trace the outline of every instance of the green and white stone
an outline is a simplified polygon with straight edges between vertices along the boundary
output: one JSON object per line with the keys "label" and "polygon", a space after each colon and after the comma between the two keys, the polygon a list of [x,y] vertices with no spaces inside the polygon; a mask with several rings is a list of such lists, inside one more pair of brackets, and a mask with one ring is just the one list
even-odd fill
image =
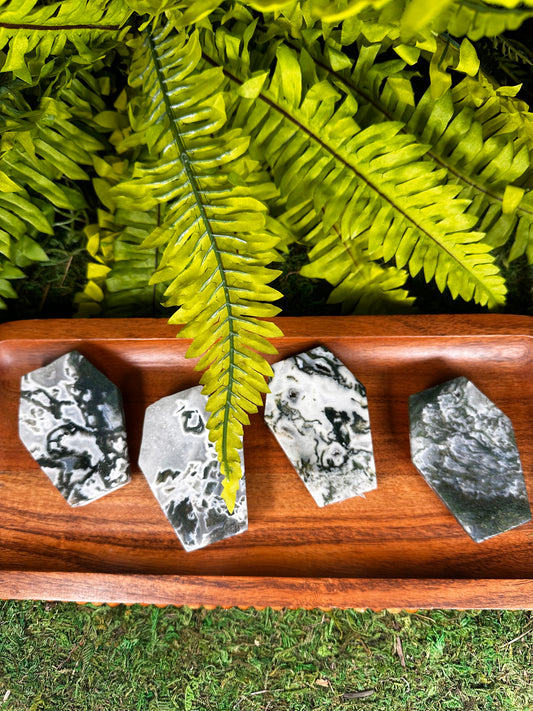
{"label": "green and white stone", "polygon": [[[185,550],[189,552],[245,531],[248,527],[247,506],[244,476],[237,494],[234,511],[230,515],[221,496],[223,479],[214,444],[210,442],[207,427],[206,397],[201,393],[202,387],[198,386],[161,399],[149,406],[146,411],[139,460],[139,465],[153,493],[174,529]],[[241,450],[241,464],[244,472],[244,463]]]}
{"label": "green and white stone", "polygon": [[21,440],[39,465],[70,505],[75,506],[87,504],[124,485],[130,480],[126,434],[121,394],[116,386],[77,351],[72,351],[46,366],[22,376],[19,415],[19,432]]}
{"label": "green and white stone", "polygon": [[532,518],[521,464],[511,420],[466,377],[458,378],[411,396],[409,400],[411,457],[413,462],[426,481],[447,506],[474,541],[479,542],[525,523]]}
{"label": "green and white stone", "polygon": [[274,364],[274,374],[269,383],[270,391],[266,398],[264,416],[266,422],[317,504],[322,507],[375,489],[377,485],[367,400],[365,388],[335,355],[325,347],[321,346]]}

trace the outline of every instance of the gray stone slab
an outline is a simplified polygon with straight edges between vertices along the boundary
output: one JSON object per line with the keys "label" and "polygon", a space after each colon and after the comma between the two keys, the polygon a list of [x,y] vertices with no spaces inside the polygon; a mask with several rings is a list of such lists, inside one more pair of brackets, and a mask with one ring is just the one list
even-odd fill
{"label": "gray stone slab", "polygon": [[[172,525],[185,551],[193,551],[247,530],[248,524],[246,494],[244,476],[237,494],[234,511],[230,515],[221,496],[223,479],[214,444],[209,439],[207,427],[206,397],[201,393],[202,387],[197,386],[159,400],[148,407],[145,416],[139,463],[155,497]],[[241,456],[241,462],[244,472],[244,462]]]}
{"label": "gray stone slab", "polygon": [[116,386],[77,351],[72,351],[46,366],[22,376],[19,415],[19,432],[21,440],[45,473],[71,506],[87,504],[123,486],[130,480],[126,433],[121,394]]}
{"label": "gray stone slab", "polygon": [[365,388],[340,360],[325,347],[320,346],[272,365],[274,374],[269,383],[270,393],[266,396],[264,417],[266,422],[317,504],[322,507],[375,489],[377,485],[366,393]]}
{"label": "gray stone slab", "polygon": [[531,515],[519,453],[510,419],[466,377],[459,377],[445,383],[411,396],[409,400],[411,457],[413,462],[426,481],[447,506],[474,541],[479,542],[530,521]]}

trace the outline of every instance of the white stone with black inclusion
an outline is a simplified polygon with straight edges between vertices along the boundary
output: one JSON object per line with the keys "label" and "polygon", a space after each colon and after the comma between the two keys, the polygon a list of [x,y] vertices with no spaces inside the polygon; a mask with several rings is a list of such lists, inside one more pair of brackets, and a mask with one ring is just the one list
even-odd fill
{"label": "white stone with black inclusion", "polygon": [[530,521],[531,515],[521,463],[511,422],[507,416],[464,376],[452,380],[409,397],[411,458],[426,481],[440,497],[474,541],[479,542]]}
{"label": "white stone with black inclusion", "polygon": [[70,505],[75,506],[87,504],[124,485],[130,480],[126,434],[121,394],[116,386],[77,351],[72,351],[46,366],[22,376],[19,415],[19,433],[22,441],[37,462]]}
{"label": "white stone with black inclusion", "polygon": [[[146,411],[139,460],[139,465],[147,480],[155,497],[168,518],[185,550],[190,552],[244,531],[248,528],[247,506],[244,477],[237,495],[234,511],[230,515],[222,496],[222,478],[214,444],[210,442],[206,425],[208,414],[205,409],[206,397],[201,393],[202,387],[198,386],[161,399],[149,406]],[[244,464],[241,451],[241,464],[244,472]]]}
{"label": "white stone with black inclusion", "polygon": [[316,502],[320,506],[340,501],[375,489],[377,485],[366,393],[365,388],[339,359],[325,347],[320,346],[272,365],[274,374],[269,383],[270,391],[265,400],[265,420]]}

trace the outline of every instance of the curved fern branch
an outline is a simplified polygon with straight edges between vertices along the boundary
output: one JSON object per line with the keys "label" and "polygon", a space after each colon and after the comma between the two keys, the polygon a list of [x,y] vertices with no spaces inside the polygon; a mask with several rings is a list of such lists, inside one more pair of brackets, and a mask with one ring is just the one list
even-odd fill
{"label": "curved fern branch", "polygon": [[257,352],[275,352],[266,339],[281,333],[272,323],[259,320],[264,316],[272,316],[280,310],[268,303],[280,295],[266,284],[278,274],[264,266],[275,258],[273,250],[276,239],[265,227],[265,205],[252,195],[267,191],[257,182],[253,191],[245,185],[250,166],[244,156],[249,142],[236,131],[220,134],[226,119],[220,87],[223,81],[222,71],[203,67],[198,35],[176,34],[168,24],[153,35],[146,32],[134,56],[131,79],[132,86],[142,88],[144,96],[139,116],[133,117],[134,127],[145,133],[152,156],[137,164],[131,180],[117,186],[113,192],[118,207],[147,209],[158,204],[162,207],[162,224],[145,241],[144,245],[163,248],[160,265],[151,282],[169,281],[166,304],[180,307],[169,322],[186,324],[178,335],[194,338],[186,355],[201,358],[195,367],[206,370],[201,379],[208,402],[210,436],[216,445],[224,478],[224,497],[231,512],[241,474],[240,453],[244,423],[248,423],[248,412],[255,412],[267,387],[263,376],[271,374],[271,367]]}
{"label": "curved fern branch", "polygon": [[18,0],[0,0],[0,50],[4,50],[8,46],[6,60],[2,68],[3,72],[12,71],[14,76],[30,84],[36,72],[31,67],[30,57],[37,57],[39,66],[43,65],[50,57],[64,53],[66,43],[70,41],[76,49],[78,53],[85,56],[90,55],[89,44],[94,43],[100,46],[107,38],[112,37],[117,40],[123,38],[128,28],[124,26],[132,12],[123,0],[67,0],[38,7],[38,0],[27,0],[21,4]]}
{"label": "curved fern branch", "polygon": [[0,0],[0,27],[12,30],[22,29],[63,31],[70,29],[79,29],[116,30],[120,29],[131,15],[131,10],[123,0],[68,0],[55,2],[39,6],[39,0],[26,0],[22,3],[18,0]]}
{"label": "curved fern branch", "polygon": [[431,3],[424,0],[399,0],[387,4],[382,8],[371,9],[349,16],[343,21],[339,41],[344,45],[352,44],[361,34],[370,42],[385,42],[404,43],[411,48],[409,52],[413,56],[416,48],[431,49],[436,34],[447,33],[454,37],[467,37],[474,41],[484,37],[493,37],[509,30],[515,30],[533,16],[533,10],[530,3],[515,3],[512,8],[507,2],[490,3],[479,0],[441,0]]}
{"label": "curved fern branch", "polygon": [[[532,148],[533,122],[524,113],[519,123],[519,107],[506,109],[503,88],[499,94],[482,77],[478,80],[467,78],[435,101],[429,89],[415,105],[401,98],[396,82],[404,81],[410,87],[407,79],[402,79],[403,61],[375,62],[380,46],[361,47],[355,68],[350,74],[334,71],[324,57],[314,57],[318,67],[326,71],[338,87],[357,97],[360,103],[357,118],[363,125],[372,125],[385,120],[400,120],[405,122],[404,132],[408,132],[428,147],[425,157],[446,171],[448,181],[461,187],[458,197],[472,201],[468,212],[477,217],[477,229],[487,233],[483,241],[492,246],[502,246],[513,234],[516,238],[511,252],[512,258],[520,256],[533,241],[533,194],[530,186],[522,182],[530,166],[529,154]],[[475,95],[477,107],[471,102]]]}
{"label": "curved fern branch", "polygon": [[[505,287],[488,246],[481,241],[483,234],[470,232],[476,220],[465,212],[471,202],[456,198],[459,188],[442,184],[443,174],[422,158],[428,149],[411,136],[400,134],[401,124],[388,122],[361,130],[352,119],[357,107],[351,96],[338,105],[339,95],[326,81],[316,82],[302,95],[302,79],[300,65],[292,51],[281,45],[278,51],[276,70],[268,86],[258,94],[259,101],[242,99],[234,120],[251,134],[254,156],[268,161],[281,192],[291,206],[312,194],[316,211],[325,206],[324,227],[326,233],[332,225],[339,222],[345,237],[355,237],[365,232],[371,255],[388,260],[394,257],[398,268],[407,265],[413,276],[423,269],[426,280],[434,278],[440,290],[447,286],[454,297],[459,295],[493,307],[504,302]],[[244,85],[244,80],[225,70],[226,76],[235,83]],[[217,60],[210,56],[211,63],[218,65]]]}

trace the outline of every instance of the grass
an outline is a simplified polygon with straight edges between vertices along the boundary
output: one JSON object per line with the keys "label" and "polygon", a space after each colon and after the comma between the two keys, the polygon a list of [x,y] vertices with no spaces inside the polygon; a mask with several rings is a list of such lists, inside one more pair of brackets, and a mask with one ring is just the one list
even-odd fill
{"label": "grass", "polygon": [[269,711],[322,709],[437,710],[449,709],[530,711],[533,707],[533,612],[488,611],[407,613],[300,610],[193,610],[186,608],[79,606],[70,603],[4,602],[0,604],[0,710],[125,711]]}

